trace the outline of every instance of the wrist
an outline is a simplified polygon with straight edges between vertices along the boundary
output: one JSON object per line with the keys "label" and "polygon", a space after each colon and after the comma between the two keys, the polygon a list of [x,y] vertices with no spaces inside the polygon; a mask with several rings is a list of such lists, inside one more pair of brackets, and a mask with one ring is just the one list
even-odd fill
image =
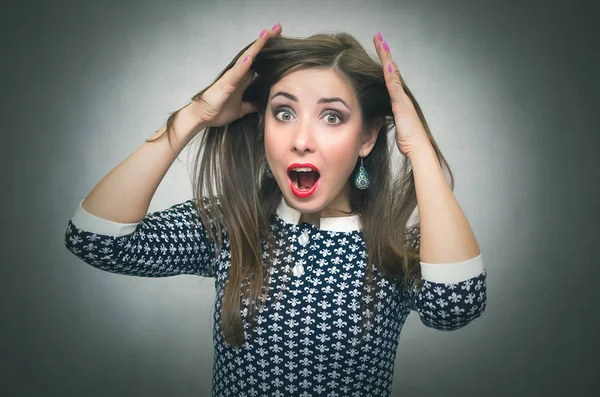
{"label": "wrist", "polygon": [[193,100],[191,102],[179,111],[175,119],[175,123],[181,125],[177,128],[186,134],[194,135],[204,128],[208,127],[207,123],[201,118],[200,113],[198,109],[199,103]]}
{"label": "wrist", "polygon": [[420,145],[416,145],[411,149],[407,155],[408,158],[411,162],[413,164],[420,161],[423,159],[437,158],[433,146],[429,143],[424,143]]}

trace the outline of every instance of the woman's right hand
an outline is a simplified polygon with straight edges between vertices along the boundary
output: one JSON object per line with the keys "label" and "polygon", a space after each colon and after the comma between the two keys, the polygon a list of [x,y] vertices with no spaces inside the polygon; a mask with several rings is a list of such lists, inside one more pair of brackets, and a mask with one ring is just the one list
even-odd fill
{"label": "woman's right hand", "polygon": [[233,67],[226,71],[224,75],[205,91],[199,99],[193,101],[192,106],[204,125],[211,127],[218,127],[226,125],[250,113],[258,111],[257,105],[242,101],[242,95],[252,81],[255,72],[251,70],[252,61],[262,49],[269,38],[279,35],[282,30],[282,25],[278,23],[270,31],[264,30],[264,34],[255,41],[238,59]]}

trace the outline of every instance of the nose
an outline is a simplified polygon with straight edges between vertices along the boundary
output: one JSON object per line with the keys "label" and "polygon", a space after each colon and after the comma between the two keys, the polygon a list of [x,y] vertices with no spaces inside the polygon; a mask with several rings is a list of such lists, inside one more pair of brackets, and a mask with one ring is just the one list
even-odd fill
{"label": "nose", "polygon": [[294,137],[292,141],[292,150],[299,153],[308,152],[314,152],[315,148],[314,135],[314,126],[308,121],[297,122],[297,126]]}

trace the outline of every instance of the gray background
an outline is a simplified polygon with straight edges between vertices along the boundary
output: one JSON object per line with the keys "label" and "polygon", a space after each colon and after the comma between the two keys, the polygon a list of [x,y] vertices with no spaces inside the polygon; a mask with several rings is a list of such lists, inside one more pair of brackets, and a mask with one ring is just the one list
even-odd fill
{"label": "gray background", "polygon": [[[591,2],[501,1],[278,1],[266,2],[132,1],[30,2],[2,7],[2,47],[2,161],[4,165],[2,263],[0,394],[14,396],[210,396],[212,361],[211,311],[214,298],[213,280],[182,276],[155,280],[115,275],[92,268],[68,252],[63,243],[68,219],[96,183],[156,131],[170,114],[211,81],[242,47],[256,38],[261,30],[281,21],[286,35],[303,37],[318,32],[349,31],[374,55],[371,35],[382,31],[406,80],[422,106],[433,131],[456,176],[455,194],[476,233],[488,273],[488,306],[484,315],[463,329],[447,333],[424,327],[413,312],[402,331],[395,369],[393,396],[533,396],[590,395],[598,386],[598,298],[598,170],[598,28]],[[149,210],[159,210],[192,197],[187,152],[183,152],[160,186]]]}

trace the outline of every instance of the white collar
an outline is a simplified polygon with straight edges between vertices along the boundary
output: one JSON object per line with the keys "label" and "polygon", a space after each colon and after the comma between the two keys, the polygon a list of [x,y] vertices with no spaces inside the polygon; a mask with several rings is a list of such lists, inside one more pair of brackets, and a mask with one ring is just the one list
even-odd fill
{"label": "white collar", "polygon": [[[352,216],[336,217],[330,217],[320,218],[320,230],[326,231],[347,232],[360,231],[362,228],[359,215],[350,215]],[[277,209],[276,213],[283,221],[294,225],[298,225],[301,216],[301,212],[291,207],[289,207],[285,201],[283,196]]]}

